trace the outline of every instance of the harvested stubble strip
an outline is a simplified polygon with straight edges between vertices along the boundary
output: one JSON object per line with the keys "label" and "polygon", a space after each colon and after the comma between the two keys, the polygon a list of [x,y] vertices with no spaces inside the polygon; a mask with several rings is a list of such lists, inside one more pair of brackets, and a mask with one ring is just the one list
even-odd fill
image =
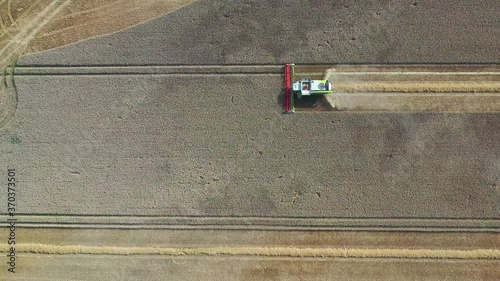
{"label": "harvested stubble strip", "polygon": [[343,82],[335,83],[334,81],[334,89],[338,92],[399,92],[403,93],[407,92],[422,93],[476,93],[474,92],[491,93],[500,92],[500,83],[468,82],[416,82],[410,83],[406,82],[381,82],[341,83]]}
{"label": "harvested stubble strip", "polygon": [[[210,247],[188,248],[167,248],[145,247],[111,247],[107,246],[55,245],[33,244],[20,244],[15,249],[20,253],[53,254],[59,254],[63,255],[72,254],[107,255],[158,255],[181,256],[199,256],[203,255],[214,256],[252,256],[275,257],[323,258],[391,258],[414,259],[500,259],[500,249],[492,249],[458,250],[434,249],[385,249],[313,248],[285,247]],[[1,245],[0,249],[3,253],[8,251],[7,245]]]}

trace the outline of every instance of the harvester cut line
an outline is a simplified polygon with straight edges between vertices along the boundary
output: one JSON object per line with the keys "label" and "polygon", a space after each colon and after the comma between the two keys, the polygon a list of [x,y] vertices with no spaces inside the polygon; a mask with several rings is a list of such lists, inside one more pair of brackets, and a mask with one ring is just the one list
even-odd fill
{"label": "harvester cut line", "polygon": [[17,66],[14,75],[19,76],[25,75],[32,76],[45,76],[86,75],[208,75],[270,75],[283,75],[282,66],[266,65],[262,66],[244,65],[239,66],[231,65],[226,66],[222,65],[190,65],[186,66],[180,65],[154,65],[104,66],[35,66],[21,65],[23,66]]}

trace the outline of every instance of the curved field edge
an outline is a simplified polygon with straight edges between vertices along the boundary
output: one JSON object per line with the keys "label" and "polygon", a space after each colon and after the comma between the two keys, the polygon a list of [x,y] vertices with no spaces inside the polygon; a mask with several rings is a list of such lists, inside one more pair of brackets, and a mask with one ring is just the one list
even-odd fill
{"label": "curved field edge", "polygon": [[0,36],[0,69],[3,73],[3,81],[0,92],[2,104],[0,115],[0,128],[6,125],[13,116],[17,106],[17,94],[14,81],[13,73],[13,66],[15,62],[39,31],[47,24],[67,5],[72,1],[70,0],[64,0],[60,1],[52,1],[46,5],[41,1],[37,1],[28,7],[25,12],[16,19],[12,16],[11,1],[0,1],[0,10],[7,3],[7,16],[0,14],[1,28],[2,32]]}
{"label": "curved field edge", "polygon": [[23,54],[26,54],[51,49],[102,35],[109,34],[130,27],[179,9],[199,0],[151,0],[139,1],[117,0],[92,1],[80,0],[72,0],[65,8],[44,27],[30,43]]}

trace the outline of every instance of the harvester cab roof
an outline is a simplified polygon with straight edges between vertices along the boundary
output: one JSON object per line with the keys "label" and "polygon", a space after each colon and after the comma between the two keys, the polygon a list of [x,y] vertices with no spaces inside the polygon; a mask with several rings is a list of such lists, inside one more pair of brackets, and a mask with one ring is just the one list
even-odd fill
{"label": "harvester cab roof", "polygon": [[294,82],[292,88],[293,93],[299,98],[310,95],[317,94],[327,94],[333,92],[331,84],[328,80],[313,80],[309,78],[304,78],[299,81]]}

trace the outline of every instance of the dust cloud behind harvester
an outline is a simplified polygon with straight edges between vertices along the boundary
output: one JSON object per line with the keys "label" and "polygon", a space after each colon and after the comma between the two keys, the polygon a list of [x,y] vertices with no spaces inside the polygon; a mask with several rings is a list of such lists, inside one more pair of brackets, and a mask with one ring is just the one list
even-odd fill
{"label": "dust cloud behind harvester", "polygon": [[[328,103],[329,107],[308,108],[307,111],[314,110],[322,111],[327,110],[353,111],[396,112],[462,112],[466,113],[493,112],[500,112],[500,65],[339,65],[335,66],[296,66],[296,79],[312,76],[313,78],[330,80],[336,93],[324,96],[323,104]],[[302,111],[299,106],[298,111]]]}

